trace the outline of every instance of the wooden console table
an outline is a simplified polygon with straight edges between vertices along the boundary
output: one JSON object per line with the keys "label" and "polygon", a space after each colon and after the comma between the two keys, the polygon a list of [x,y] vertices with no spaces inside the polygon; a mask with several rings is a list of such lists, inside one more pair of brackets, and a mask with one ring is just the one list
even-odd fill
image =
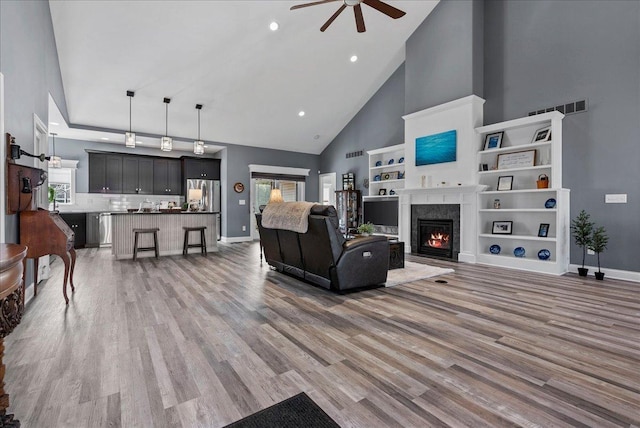
{"label": "wooden console table", "polygon": [[4,389],[5,366],[3,362],[4,348],[4,338],[11,333],[16,326],[20,323],[24,309],[23,294],[23,260],[27,253],[27,246],[15,244],[0,244],[0,427],[20,427],[19,421],[13,419],[13,415],[6,414],[6,410],[9,406],[9,396]]}

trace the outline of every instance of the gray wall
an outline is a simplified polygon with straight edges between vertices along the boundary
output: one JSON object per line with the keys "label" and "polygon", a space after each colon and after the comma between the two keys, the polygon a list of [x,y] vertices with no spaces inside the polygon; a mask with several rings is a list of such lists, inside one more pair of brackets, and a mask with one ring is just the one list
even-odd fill
{"label": "gray wall", "polygon": [[482,96],[482,7],[482,2],[467,0],[442,0],[406,42],[406,54],[405,113],[412,113],[418,111],[473,94]]}
{"label": "gray wall", "polygon": [[[320,169],[322,173],[337,172],[337,187],[341,188],[341,175],[348,172],[354,172],[356,179],[356,189],[361,190],[363,195],[368,195],[368,189],[363,188],[363,180],[368,177],[368,156],[365,151],[379,148],[404,143],[404,122],[402,118],[404,109],[405,67],[403,63],[392,75],[321,154],[320,159]],[[365,150],[364,156],[360,157],[346,158],[346,153],[357,150]]]}
{"label": "gray wall", "polygon": [[[587,210],[598,224],[605,226],[611,239],[608,248],[601,258],[603,266],[616,269],[640,271],[640,175],[638,171],[640,164],[640,3],[636,1],[486,1],[485,18],[485,124],[525,116],[529,111],[585,98],[589,100],[588,112],[567,116],[563,122],[563,186],[571,190],[571,214],[573,218],[582,209]],[[628,193],[628,204],[604,204],[605,193]],[[581,263],[581,254],[577,247],[571,246],[571,263]],[[596,265],[595,256],[588,256],[587,264]]]}

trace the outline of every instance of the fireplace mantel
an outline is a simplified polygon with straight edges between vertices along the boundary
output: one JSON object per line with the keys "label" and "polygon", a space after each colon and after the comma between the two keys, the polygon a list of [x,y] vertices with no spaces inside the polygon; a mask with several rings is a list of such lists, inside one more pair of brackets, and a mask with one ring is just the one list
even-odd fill
{"label": "fireplace mantel", "polygon": [[458,261],[475,263],[476,255],[477,205],[477,193],[486,190],[486,185],[470,185],[418,188],[398,189],[400,210],[399,227],[400,240],[405,242],[405,251],[411,252],[411,205],[426,205],[455,204],[460,205],[460,251],[458,255]]}

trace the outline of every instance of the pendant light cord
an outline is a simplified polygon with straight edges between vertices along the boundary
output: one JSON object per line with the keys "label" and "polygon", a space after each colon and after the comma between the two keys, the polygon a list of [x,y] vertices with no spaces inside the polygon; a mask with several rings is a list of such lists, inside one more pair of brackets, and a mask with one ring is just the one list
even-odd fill
{"label": "pendant light cord", "polygon": [[168,103],[166,103],[166,118],[165,125],[166,123],[165,132],[165,136],[168,137]]}
{"label": "pendant light cord", "polygon": [[200,138],[200,110],[198,110],[198,141],[202,140]]}
{"label": "pendant light cord", "polygon": [[129,133],[131,133],[132,127],[132,98],[133,97],[129,96],[130,102],[130,128]]}

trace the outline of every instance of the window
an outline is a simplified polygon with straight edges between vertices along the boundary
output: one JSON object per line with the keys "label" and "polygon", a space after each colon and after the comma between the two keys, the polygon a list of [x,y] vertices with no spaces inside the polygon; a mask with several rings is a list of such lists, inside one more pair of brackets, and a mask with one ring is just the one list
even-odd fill
{"label": "window", "polygon": [[[76,181],[76,169],[77,161],[62,160],[63,168],[48,168],[48,187],[53,189],[55,193],[55,198],[56,204],[70,205],[75,203]],[[66,165],[72,165],[72,167],[66,167]]]}

